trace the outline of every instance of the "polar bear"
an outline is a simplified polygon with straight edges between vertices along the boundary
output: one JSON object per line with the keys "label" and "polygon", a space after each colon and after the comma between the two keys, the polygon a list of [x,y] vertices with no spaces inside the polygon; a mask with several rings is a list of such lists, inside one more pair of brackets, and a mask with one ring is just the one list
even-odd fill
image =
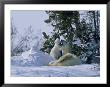
{"label": "polar bear", "polygon": [[70,66],[77,65],[81,64],[80,58],[73,54],[69,53],[68,53],[64,55],[59,58],[58,60],[50,62],[49,65],[50,66]]}
{"label": "polar bear", "polygon": [[63,40],[61,40],[62,46],[61,47],[63,56],[64,55],[68,53],[71,53],[71,48],[68,42],[67,42]]}
{"label": "polar bear", "polygon": [[58,60],[60,56],[61,58],[62,54],[61,48],[59,44],[60,44],[60,39],[57,38],[54,43],[55,43],[54,47],[51,49],[50,56],[51,56],[57,60],[57,58]]}

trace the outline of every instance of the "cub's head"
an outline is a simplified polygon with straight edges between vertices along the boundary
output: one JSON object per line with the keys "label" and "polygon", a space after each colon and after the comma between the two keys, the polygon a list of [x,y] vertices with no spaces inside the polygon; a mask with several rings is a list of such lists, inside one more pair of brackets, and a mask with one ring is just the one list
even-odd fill
{"label": "cub's head", "polygon": [[54,43],[56,44],[60,44],[60,40],[61,39],[57,38]]}

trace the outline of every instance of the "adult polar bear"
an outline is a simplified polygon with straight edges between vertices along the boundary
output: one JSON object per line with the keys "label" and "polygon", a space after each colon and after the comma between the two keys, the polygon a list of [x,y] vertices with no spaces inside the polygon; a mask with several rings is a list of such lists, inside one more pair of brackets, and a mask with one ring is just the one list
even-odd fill
{"label": "adult polar bear", "polygon": [[[62,47],[64,48],[60,47],[59,42],[60,44],[60,40],[58,39],[56,39],[55,42],[55,44],[50,53],[51,56],[55,58],[56,58],[56,60],[49,63],[50,66],[69,66],[81,64],[80,58],[73,54],[69,53],[69,49],[68,51],[69,48],[66,47],[66,43],[65,46]],[[60,52],[63,51],[64,53],[63,57]],[[61,48],[62,48],[62,49],[61,50]],[[65,50],[66,50],[66,51],[65,52]]]}
{"label": "adult polar bear", "polygon": [[75,54],[68,53],[64,55],[59,58],[59,59],[49,63],[50,66],[70,66],[77,65],[81,64],[80,58],[74,55]]}

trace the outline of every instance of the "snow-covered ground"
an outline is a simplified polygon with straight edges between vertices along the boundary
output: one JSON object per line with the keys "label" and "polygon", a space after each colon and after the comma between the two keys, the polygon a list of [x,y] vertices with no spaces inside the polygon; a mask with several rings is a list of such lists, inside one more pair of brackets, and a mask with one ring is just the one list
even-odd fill
{"label": "snow-covered ground", "polygon": [[54,60],[50,55],[46,54],[43,54],[45,53],[39,51],[33,52],[31,50],[31,54],[30,51],[26,51],[28,52],[24,52],[21,56],[15,56],[11,58],[11,76],[16,77],[99,77],[100,75],[100,66],[97,64],[84,64],[72,66],[48,66],[48,64],[49,62]]}
{"label": "snow-covered ground", "polygon": [[31,66],[25,67],[16,66],[12,65],[11,70],[11,76],[24,77],[95,77],[100,76],[100,72],[99,67],[95,64],[81,64],[83,65],[69,66],[33,66],[35,67]]}

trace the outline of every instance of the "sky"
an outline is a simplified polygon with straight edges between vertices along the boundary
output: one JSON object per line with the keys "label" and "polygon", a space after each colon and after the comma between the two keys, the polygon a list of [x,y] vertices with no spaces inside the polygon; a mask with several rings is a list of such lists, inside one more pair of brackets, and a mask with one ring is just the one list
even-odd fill
{"label": "sky", "polygon": [[32,26],[32,28],[37,35],[37,36],[41,36],[41,32],[46,32],[47,34],[51,34],[50,33],[53,29],[54,28],[50,25],[45,23],[44,20],[48,19],[48,13],[47,15],[45,11],[40,11],[32,10],[34,11],[30,10],[32,11],[27,10],[29,11],[23,10],[25,11],[21,10],[12,10],[11,13],[11,19],[14,21],[12,21],[14,25],[17,29],[18,31],[21,35],[25,34],[24,31],[25,33],[26,29],[28,29],[29,26]]}
{"label": "sky", "polygon": [[[32,28],[37,36],[42,36],[42,32],[47,32],[45,33],[50,34],[52,32],[53,28],[52,26],[44,22],[44,20],[48,19],[49,16],[48,15],[44,10],[40,11],[42,10],[12,10],[11,13],[11,20],[16,28],[17,28],[18,32],[22,35],[24,35],[26,30],[30,27],[28,26],[32,26]],[[80,11],[80,15],[82,12],[84,14],[85,11]],[[86,17],[82,17],[84,16],[82,14],[81,19],[84,18]]]}
{"label": "sky", "polygon": [[[43,39],[43,37],[41,36],[43,36],[42,32],[46,32],[48,36],[50,33],[51,35],[52,30],[53,32],[53,27],[49,24],[45,23],[44,20],[48,19],[49,16],[48,15],[44,10],[12,10],[11,13],[11,20],[14,25],[17,29],[20,35],[20,37],[26,34],[27,33],[25,33],[30,26],[31,26],[34,31],[34,35],[38,36],[40,38],[38,39]],[[84,13],[86,12],[84,11],[80,11],[80,14],[85,14]],[[82,15],[80,17],[80,19],[86,18]],[[15,43],[19,41],[19,39],[15,41]],[[77,45],[79,43],[80,44],[79,40],[77,43],[76,41]],[[19,36],[16,37],[19,38]],[[63,37],[60,38],[63,39]]]}
{"label": "sky", "polygon": [[[44,22],[44,20],[48,19],[49,16],[47,15],[45,11],[31,10],[32,11],[26,10],[12,10],[11,13],[11,21],[12,21],[14,25],[17,29],[21,36],[22,34],[22,37],[25,33],[25,32],[29,27],[30,25],[34,31],[34,34],[39,37],[39,39],[43,38],[42,32],[46,32],[47,34],[51,34],[51,33],[53,29],[54,28],[50,25]],[[15,43],[19,41],[19,39],[15,41]],[[81,42],[77,42],[75,43],[79,43]],[[82,13],[84,12],[79,11]],[[63,37],[60,38],[63,39]],[[19,38],[18,35],[17,37]]]}

